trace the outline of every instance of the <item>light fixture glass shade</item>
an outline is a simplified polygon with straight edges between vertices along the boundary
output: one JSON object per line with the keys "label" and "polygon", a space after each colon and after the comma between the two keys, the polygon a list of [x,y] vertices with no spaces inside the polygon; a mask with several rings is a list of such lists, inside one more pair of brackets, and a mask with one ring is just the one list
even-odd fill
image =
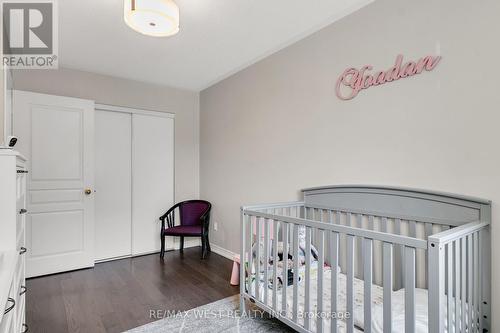
{"label": "light fixture glass shade", "polygon": [[171,36],[179,32],[179,9],[176,3],[171,0],[124,0],[124,19],[127,25],[131,27],[132,29],[145,35],[159,37]]}

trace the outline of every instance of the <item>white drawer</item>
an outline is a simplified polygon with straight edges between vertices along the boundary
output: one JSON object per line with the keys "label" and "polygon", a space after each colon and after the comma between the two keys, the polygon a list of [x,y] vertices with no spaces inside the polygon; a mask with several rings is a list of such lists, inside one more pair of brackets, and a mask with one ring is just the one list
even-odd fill
{"label": "white drawer", "polygon": [[17,223],[19,223],[19,227],[17,229],[16,241],[17,247],[19,250],[21,247],[25,247],[25,222],[26,221],[22,220]]}
{"label": "white drawer", "polygon": [[14,333],[19,333],[23,331],[23,327],[22,327],[25,310],[25,294],[26,290],[24,289],[25,283],[25,272],[24,270],[25,260],[23,255],[18,262],[18,269],[16,273],[16,279],[17,279],[15,295],[16,299],[16,308],[14,320],[14,324],[12,327]]}
{"label": "white drawer", "polygon": [[[23,326],[25,318],[25,294],[21,295],[22,289],[19,290],[18,302],[16,305],[17,309],[16,316],[14,331],[15,333],[23,332],[24,330]],[[20,285],[20,286],[25,284],[24,283]]]}
{"label": "white drawer", "polygon": [[[9,299],[5,307],[6,308],[1,310],[4,311],[10,309],[8,313],[4,315],[0,324],[0,333],[10,333],[14,332],[15,326],[15,322],[17,310],[16,308],[18,300],[16,289],[17,289],[17,281],[14,280],[10,288],[9,295]],[[12,302],[13,299],[15,303]]]}
{"label": "white drawer", "polygon": [[20,213],[22,209],[26,209],[26,201],[25,194],[21,194],[20,198],[16,201],[16,209],[18,213]]}
{"label": "white drawer", "polygon": [[[25,315],[25,272],[24,268],[25,262],[24,255],[20,255],[19,259],[17,263],[16,269],[9,294],[9,297],[15,301],[14,308],[6,315],[4,317],[1,324],[0,333],[19,333],[24,331],[23,326]],[[13,304],[12,302],[8,302],[7,307]]]}
{"label": "white drawer", "polygon": [[16,270],[15,275],[15,286],[16,294],[15,292],[16,298],[19,294],[20,284],[24,282],[25,270],[25,255],[21,255],[18,261]]}
{"label": "white drawer", "polygon": [[24,170],[17,170],[16,183],[16,200],[18,204],[25,201],[26,190],[26,174],[24,173],[18,173],[20,172],[24,172]]}
{"label": "white drawer", "polygon": [[14,314],[14,310],[11,311],[11,312],[3,316],[2,322],[0,324],[0,333],[10,333],[14,330],[11,329],[14,323],[14,318],[13,320]]}
{"label": "white drawer", "polygon": [[5,318],[8,316],[5,316],[0,325],[0,333],[14,333],[16,328],[15,327],[16,322],[15,321],[13,317],[14,315],[13,313],[8,317],[10,318]]}

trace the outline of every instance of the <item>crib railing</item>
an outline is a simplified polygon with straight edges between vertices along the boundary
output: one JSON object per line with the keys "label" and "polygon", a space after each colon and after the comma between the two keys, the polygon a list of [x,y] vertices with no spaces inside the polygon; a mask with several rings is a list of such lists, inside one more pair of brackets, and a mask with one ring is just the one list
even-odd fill
{"label": "crib railing", "polygon": [[429,237],[429,265],[436,268],[429,272],[429,332],[487,332],[489,328],[490,316],[490,304],[489,265],[485,264],[490,262],[488,247],[489,247],[489,222],[475,221],[437,234]]}
{"label": "crib railing", "polygon": [[[350,209],[336,208],[333,223],[367,229],[376,230],[387,233],[407,236],[411,238],[417,238],[425,240],[430,236],[436,233],[447,230],[455,225],[449,221],[429,218],[424,220],[417,217],[386,214],[359,209]],[[393,290],[398,290],[404,287],[404,247],[400,245],[395,245],[393,249],[393,259],[394,263],[393,280]],[[416,285],[420,288],[427,288],[428,282],[428,254],[426,250],[418,249],[416,252]],[[330,208],[317,205],[308,205],[306,208],[306,218],[320,221],[331,222],[329,219],[320,218],[327,212],[331,211]],[[373,275],[374,282],[379,285],[382,285],[383,276],[382,265],[375,265]],[[355,269],[357,278],[363,279],[363,262],[359,261]],[[383,244],[378,244],[379,252],[375,246],[374,256],[374,260],[379,262],[382,255]],[[355,249],[359,257],[362,253],[362,242],[358,239],[355,243]]]}
{"label": "crib railing", "polygon": [[[240,286],[241,308],[245,309],[244,298],[249,299],[299,332],[323,332],[326,325],[330,327],[330,332],[337,332],[339,323],[336,315],[338,310],[339,277],[337,269],[331,269],[330,299],[324,300],[324,264],[332,266],[340,265],[346,277],[346,313],[352,314],[345,318],[346,332],[355,332],[354,311],[354,281],[356,277],[363,280],[363,318],[365,332],[372,332],[372,283],[376,282],[374,275],[376,268],[382,271],[381,282],[376,284],[383,286],[383,332],[393,332],[393,291],[404,287],[405,332],[415,332],[416,326],[415,314],[417,275],[417,251],[425,257],[425,285],[428,289],[429,332],[445,332],[445,325],[447,332],[482,332],[489,324],[489,286],[481,272],[486,268],[483,256],[489,243],[489,222],[474,222],[451,228],[436,221],[403,220],[402,216],[385,216],[381,214],[323,207],[306,207],[303,202],[285,203],[242,207],[241,258]],[[305,228],[305,272],[304,277],[305,291],[303,311],[299,314],[299,259],[299,228]],[[282,258],[293,257],[293,290],[286,289],[288,278],[288,265],[278,274],[278,244],[283,244]],[[311,281],[311,245],[317,248],[317,281]],[[316,303],[311,302],[311,283],[316,283]],[[424,227],[421,237],[416,237],[419,223]],[[288,292],[293,293],[291,306],[287,307]],[[381,260],[375,260],[375,250],[379,246]],[[278,289],[278,278],[284,285],[279,296]],[[272,269],[267,269],[268,262],[272,262]],[[406,224],[406,235],[401,231]],[[442,231],[434,234],[437,226]],[[379,227],[375,227],[375,220],[379,221]],[[399,253],[399,259],[395,260],[395,253]],[[330,310],[326,317],[323,311]],[[268,288],[271,280],[273,288]]]}
{"label": "crib railing", "polygon": [[[350,314],[345,321],[347,332],[354,332],[354,291],[355,263],[362,267],[364,286],[364,332],[372,332],[372,288],[374,265],[373,254],[374,242],[380,242],[382,247],[383,293],[383,316],[384,332],[392,332],[392,297],[394,274],[393,247],[401,247],[404,261],[405,309],[405,320],[406,332],[415,332],[415,300],[416,270],[415,259],[417,250],[427,251],[428,245],[426,240],[392,233],[363,228],[350,223],[354,219],[364,215],[347,211],[323,208],[307,207],[301,202],[247,207],[242,207],[241,272],[241,299],[247,298],[255,302],[261,307],[276,315],[291,327],[301,332],[312,332],[311,321],[316,320],[316,332],[322,332],[327,320],[323,312],[325,308],[323,297],[323,272],[322,268],[325,263],[336,265],[338,258],[345,257],[345,266],[342,270],[346,275],[346,313]],[[277,275],[277,250],[273,251],[273,259],[268,248],[278,249],[278,241],[283,243],[283,258],[288,258],[289,252],[293,257],[293,271],[298,272],[298,229],[305,227],[305,296],[303,312],[303,320],[299,320],[298,305],[298,274],[293,275],[293,303],[291,309],[286,308],[288,289],[283,287],[281,293],[281,302],[278,303],[277,280],[280,276],[286,286],[288,270],[284,269],[281,276]],[[337,269],[331,269],[331,280],[330,313],[328,319],[331,332],[337,332],[337,316],[338,274]],[[318,251],[317,290],[316,305],[311,303],[311,248],[314,233],[314,244]],[[272,259],[273,267],[270,278],[266,268],[262,273],[261,256],[265,265]],[[363,256],[355,256],[355,245],[358,240],[361,245]],[[272,291],[268,288],[269,278],[274,282]],[[368,220],[374,221],[375,215],[367,215]],[[272,292],[272,302],[268,300],[268,292]],[[260,254],[262,241],[264,253]],[[263,275],[263,285],[261,290],[261,275]],[[336,223],[344,218],[344,224]],[[314,305],[316,313],[311,313]],[[254,281],[251,274],[255,274]],[[393,217],[382,217],[388,219]]]}

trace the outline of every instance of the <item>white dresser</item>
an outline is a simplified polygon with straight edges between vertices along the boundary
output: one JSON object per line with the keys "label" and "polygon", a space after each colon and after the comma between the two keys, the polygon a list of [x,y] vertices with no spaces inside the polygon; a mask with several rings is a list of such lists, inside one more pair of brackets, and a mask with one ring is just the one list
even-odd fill
{"label": "white dresser", "polygon": [[26,192],[26,170],[24,157],[15,151],[8,149],[0,149],[0,333],[14,333],[25,332],[29,329],[25,323],[25,293],[27,292],[25,280],[25,259],[26,255],[25,240]]}

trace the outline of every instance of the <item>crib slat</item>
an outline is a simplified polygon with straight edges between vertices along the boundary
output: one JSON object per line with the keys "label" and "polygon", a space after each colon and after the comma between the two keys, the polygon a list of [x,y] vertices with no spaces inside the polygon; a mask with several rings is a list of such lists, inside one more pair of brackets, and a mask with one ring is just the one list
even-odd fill
{"label": "crib slat", "polygon": [[346,299],[346,311],[351,314],[347,320],[347,333],[354,333],[354,322],[353,318],[354,312],[354,292],[353,288],[354,272],[354,236],[350,235],[347,235],[346,249],[347,259],[346,269],[347,271],[346,281],[347,285]]}
{"label": "crib slat", "polygon": [[392,301],[393,279],[393,244],[385,242],[383,244],[383,332],[392,332]]}
{"label": "crib slat", "polygon": [[371,333],[372,329],[372,303],[371,299],[372,289],[372,256],[373,240],[364,238],[363,241],[363,252],[364,274],[364,332]]}
{"label": "crib slat", "polygon": [[[356,267],[355,276],[359,278],[359,279],[363,279],[363,264],[362,260],[357,259],[360,258],[362,254],[362,248],[363,244],[362,242],[362,238],[356,236],[355,241],[355,255],[354,253]],[[362,221],[363,223],[363,215],[361,214],[357,214],[356,217],[356,223],[355,227],[362,228],[363,228]]]}
{"label": "crib slat", "polygon": [[454,252],[453,248],[452,243],[446,244],[447,252],[447,322],[448,332],[452,332],[453,318],[452,306],[453,294],[453,262]]}
{"label": "crib slat", "polygon": [[278,221],[274,220],[273,221],[273,294],[272,299],[273,309],[277,310],[277,291],[278,277],[277,273],[278,251]]}
{"label": "crib slat", "polygon": [[256,248],[256,273],[255,277],[256,295],[257,300],[261,300],[261,250],[260,246],[261,236],[261,219],[257,217],[256,218],[256,232],[255,234],[256,240],[255,244]]}
{"label": "crib slat", "polygon": [[[382,222],[381,231],[383,232],[387,232],[388,230],[388,219],[385,217],[382,218]],[[374,220],[373,216],[370,216],[370,229],[373,230],[374,228]]]}
{"label": "crib slat", "polygon": [[[424,239],[427,240],[429,236],[433,235],[432,234],[432,223],[425,223],[425,234]],[[429,260],[429,255],[428,251],[425,251],[425,272],[427,277],[429,274],[429,268],[428,264]],[[426,281],[425,287],[427,287],[428,289],[429,282],[427,278]]]}
{"label": "crib slat", "polygon": [[317,268],[318,274],[317,279],[318,277],[317,300],[317,313],[318,315],[317,320],[316,333],[322,333],[323,331],[323,280],[324,254],[324,230],[318,230],[318,243],[317,247],[318,253],[318,259]]}
{"label": "crib slat", "polygon": [[[345,269],[345,255],[341,249],[345,246],[345,234],[339,233],[339,250],[341,255],[337,258],[339,267],[341,267],[344,271]],[[340,211],[336,211],[336,216],[335,221],[336,224],[340,225],[344,224],[342,220],[344,216],[344,213]]]}
{"label": "crib slat", "polygon": [[288,246],[289,248],[288,239],[288,223],[282,222],[282,228],[283,226],[282,233],[283,233],[282,237],[283,243],[283,259],[282,282],[282,310],[286,315],[287,307],[287,303],[288,269]]}
{"label": "crib slat", "polygon": [[433,227],[432,223],[425,223],[425,239],[426,239],[433,234]]}
{"label": "crib slat", "polygon": [[245,271],[246,253],[246,245],[245,247],[246,242],[247,224],[247,218],[242,209],[241,214],[241,233],[240,256],[240,311],[245,311],[245,300],[243,296],[247,285],[246,282],[247,281]]}
{"label": "crib slat", "polygon": [[304,326],[306,330],[310,330],[310,321],[309,317],[310,309],[310,279],[311,257],[311,231],[310,227],[306,227],[305,244],[306,249],[305,260],[306,260],[305,267],[305,289],[304,312]]}
{"label": "crib slat", "polygon": [[[484,327],[483,322],[483,314],[484,316],[482,302],[483,302],[482,297],[482,277],[481,275],[478,279],[478,304],[479,312],[478,316],[479,320],[479,332],[483,332]],[[483,272],[483,256],[479,254],[478,261],[478,266],[479,272]],[[483,239],[481,232],[477,232],[478,238],[478,245],[481,249],[483,243]],[[478,249],[478,254],[479,252],[479,247]]]}
{"label": "crib slat", "polygon": [[468,310],[467,319],[467,325],[469,332],[473,331],[472,320],[472,306],[473,302],[472,297],[473,284],[472,279],[473,266],[472,235],[467,235],[467,249],[468,253],[467,258],[467,279],[468,283],[467,290],[467,312]]}
{"label": "crib slat", "polygon": [[264,304],[268,305],[268,288],[269,290],[268,284],[269,278],[268,274],[269,254],[269,250],[270,232],[269,219],[264,219],[264,257],[263,264],[264,262],[264,288],[263,286],[264,292]]}
{"label": "crib slat", "polygon": [[297,323],[298,317],[298,301],[299,297],[298,292],[299,261],[299,255],[298,257],[299,249],[299,229],[300,225],[296,224],[293,229],[293,262],[294,260],[293,277],[293,321]]}
{"label": "crib slat", "polygon": [[466,279],[467,275],[466,268],[466,238],[464,237],[462,238],[461,239],[461,257],[462,255],[461,270],[462,283],[461,296],[460,300],[461,302],[461,332],[465,332],[465,327],[466,307],[465,309],[466,301]]}
{"label": "crib slat", "polygon": [[[338,264],[339,266],[338,257],[339,239],[339,234],[335,232],[330,233],[331,238],[330,249],[331,276],[331,310],[332,314],[337,314],[337,305],[338,289],[337,285],[338,271]],[[337,321],[336,316],[332,316],[331,321],[331,333],[337,333]]]}
{"label": "crib slat", "polygon": [[416,221],[409,221],[409,233],[410,237],[416,238]]}
{"label": "crib slat", "polygon": [[479,332],[479,328],[478,321],[480,321],[479,312],[480,301],[479,290],[479,245],[478,241],[477,233],[473,233],[474,251],[474,319],[475,331]]}
{"label": "crib slat", "polygon": [[415,331],[416,320],[415,315],[415,252],[415,248],[409,247],[405,247],[405,313],[405,332],[410,333],[414,333]]}
{"label": "crib slat", "polygon": [[460,332],[460,303],[459,305],[460,295],[461,278],[460,276],[461,272],[460,265],[461,267],[460,254],[460,240],[454,241],[455,253],[455,309],[455,332]]}
{"label": "crib slat", "polygon": [[254,270],[255,272],[254,261],[254,252],[253,254],[254,246],[254,240],[255,242],[254,235],[254,218],[251,216],[249,216],[250,227],[249,236],[249,249],[248,254],[249,252],[248,268],[249,280],[250,280],[249,284],[248,289],[249,294],[253,297],[255,297],[255,283],[256,282],[252,281]]}
{"label": "crib slat", "polygon": [[[394,275],[394,279],[395,289],[397,290],[403,287],[403,254],[402,256],[403,246],[401,245],[395,245],[394,250],[394,263],[395,261],[394,270],[395,270]],[[401,220],[396,218],[395,223],[394,233],[398,235],[401,235]]]}

